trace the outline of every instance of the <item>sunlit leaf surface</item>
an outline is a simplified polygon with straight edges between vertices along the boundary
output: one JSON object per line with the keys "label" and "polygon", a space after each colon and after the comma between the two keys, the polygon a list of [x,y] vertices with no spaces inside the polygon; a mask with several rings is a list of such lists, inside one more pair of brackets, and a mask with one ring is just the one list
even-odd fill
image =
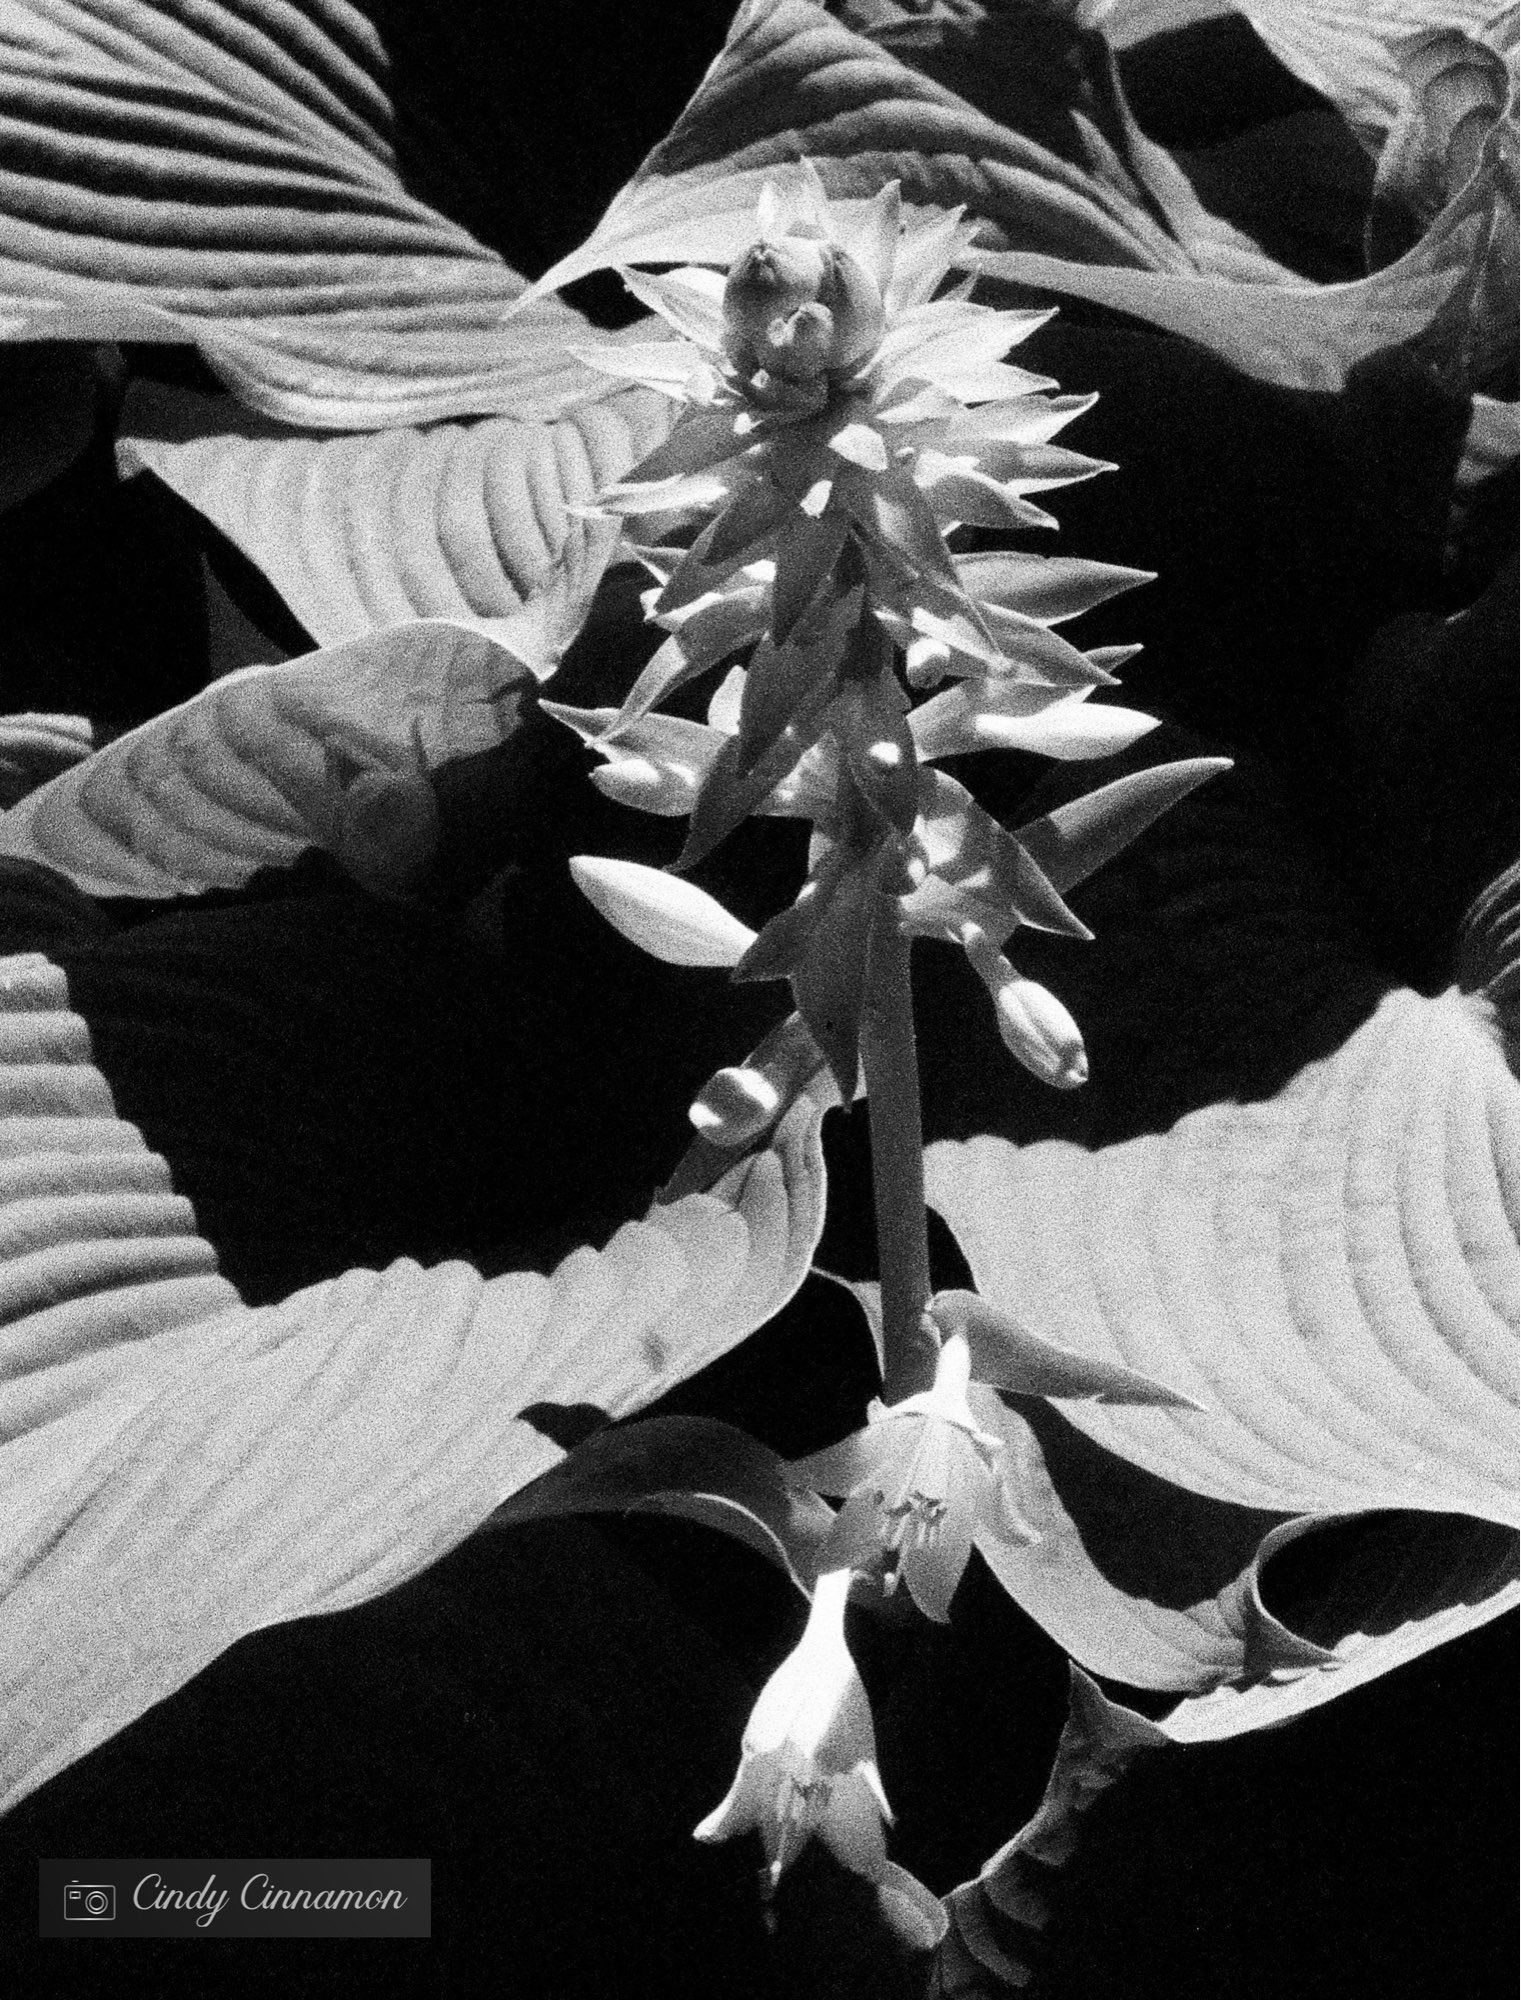
{"label": "sunlit leaf surface", "polygon": [[[1123,1684],[1188,1694],[1162,1726],[1177,1740],[1202,1740],[1283,1721],[1496,1616],[1515,1602],[1517,1142],[1515,1086],[1490,987],[1506,975],[1501,883],[1474,921],[1461,987],[1431,997],[1384,981],[1328,923],[1337,903],[1271,815],[1270,796],[1244,772],[1174,815],[1080,899],[1109,958],[1079,972],[1075,1000],[1094,1054],[1090,1125],[1082,1140],[1038,1136],[1039,1114],[1009,1112],[1024,1145],[987,1133],[929,1149],[928,1186],[989,1302],[1067,1348],[1154,1374],[1194,1398],[1198,1409],[1146,1410],[983,1401],[978,1419],[1003,1434],[1035,1545],[979,1544],[1004,1586],[1084,1665]],[[1170,1049],[1156,1052],[1144,1024],[1166,1018]]]}
{"label": "sunlit leaf surface", "polygon": [[763,0],[740,14],[724,50],[676,127],[613,203],[589,241],[540,279],[535,294],[610,265],[684,260],[726,264],[748,241],[755,198],[768,170],[806,149],[836,200],[867,197],[888,177],[901,177],[905,200],[965,206],[989,225],[977,268],[1006,283],[1090,300],[1195,340],[1254,377],[1293,386],[1336,388],[1361,360],[1421,335],[1442,309],[1489,225],[1486,202],[1455,200],[1421,242],[1394,266],[1356,283],[1319,287],[1260,269],[1243,285],[1203,273],[1181,243],[1159,227],[1141,194],[1120,195],[1106,182],[1004,127],[804,0]]}
{"label": "sunlit leaf surface", "polygon": [[66,770],[0,817],[0,854],[53,866],[91,895],[165,896],[242,885],[258,868],[285,865],[313,846],[333,853],[361,881],[382,892],[403,893],[424,873],[437,845],[437,812],[428,775],[439,763],[498,745],[513,729],[528,670],[510,651],[482,633],[442,622],[405,625],[283,665],[243,669]]}
{"label": "sunlit leaf surface", "polygon": [[617,479],[666,436],[671,404],[641,389],[623,390],[550,422],[497,416],[387,429],[362,435],[302,434],[241,409],[232,400],[139,383],[125,405],[117,454],[124,471],[151,471],[205,516],[260,567],[313,639],[327,645],[409,619],[436,617],[507,619],[546,592],[543,666],[554,665],[554,645],[570,638],[599,575],[608,544],[605,532],[566,510],[589,505],[600,487]]}
{"label": "sunlit leaf surface", "polygon": [[463,1540],[498,1503],[562,1456],[557,1445],[517,1413],[542,1403],[588,1404],[623,1415],[724,1351],[770,1317],[806,1274],[823,1214],[816,1108],[802,1102],[767,1149],[714,1186],[622,1227],[600,1252],[578,1250],[546,1277],[530,1272],[486,1280],[462,1262],[426,1270],[407,1260],[306,1288],[276,1307],[247,1308],[223,1279],[165,1165],[117,1115],[60,970],[34,953],[0,962],[0,1089],[4,1094],[4,1314],[0,1366],[9,1385],[0,1467],[4,1512],[0,1678],[8,1720],[0,1795],[10,1804],[184,1683],[238,1638],[269,1623],[357,1604],[398,1584]]}
{"label": "sunlit leaf surface", "polygon": [[8,168],[0,201],[0,330],[12,337],[193,341],[245,402],[287,421],[354,430],[495,409],[540,419],[601,394],[601,383],[566,351],[584,322],[555,301],[505,320],[525,282],[465,231],[405,192],[396,170],[384,48],[365,14],[341,0],[294,8],[266,0],[211,10],[186,0],[145,8],[103,0],[13,0],[0,15],[0,158]]}

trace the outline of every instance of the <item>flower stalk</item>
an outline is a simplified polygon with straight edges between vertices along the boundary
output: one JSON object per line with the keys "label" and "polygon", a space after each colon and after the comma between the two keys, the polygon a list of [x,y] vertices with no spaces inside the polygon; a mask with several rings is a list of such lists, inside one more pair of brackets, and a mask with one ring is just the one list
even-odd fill
{"label": "flower stalk", "polygon": [[922,1112],[911,982],[910,944],[895,900],[885,900],[873,931],[868,954],[861,1054],[866,1084],[882,1310],[885,1399],[897,1402],[932,1382],[939,1343],[926,1311],[931,1295],[923,1157]]}
{"label": "flower stalk", "polygon": [[[755,242],[728,269],[623,274],[676,339],[586,351],[591,364],[643,382],[685,406],[666,441],[598,500],[609,514],[666,526],[669,542],[637,549],[654,580],[644,608],[666,637],[618,709],[548,708],[603,761],[594,778],[607,795],[689,824],[671,874],[581,856],[576,879],[623,934],[672,963],[728,967],[736,980],[787,982],[796,1010],[745,1063],[720,1070],[699,1092],[690,1112],[704,1163],[760,1144],[802,1089],[867,1096],[879,1269],[884,1406],[910,1441],[948,1358],[931,1300],[921,1105],[909,960],[916,938],[957,946],[988,991],[993,1021],[1009,1053],[1049,1087],[1076,1088],[1088,1074],[1081,1030],[1056,996],[1021,974],[1009,942],[1021,927],[1087,939],[1064,894],[1221,764],[1202,759],[1130,775],[1022,828],[1006,829],[934,762],[1004,748],[1100,758],[1138,739],[1152,719],[1087,697],[1110,688],[1130,649],[1080,650],[1054,628],[1147,577],[1100,563],[962,546],[961,529],[1045,533],[1057,524],[1030,496],[1114,469],[1051,441],[1092,404],[1004,358],[1049,316],[974,304],[972,278],[954,275],[974,235],[958,215],[905,215],[895,183],[845,217],[808,164],[762,191]],[[792,902],[754,934],[682,877],[752,815],[802,819],[811,825],[807,877]],[[984,1486],[986,1440],[937,1406],[928,1412],[930,1448],[959,1468],[954,1545],[964,1553]],[[703,722],[667,706],[693,680],[727,666]],[[942,1616],[953,1565],[911,1595]]]}
{"label": "flower stalk", "polygon": [[[960,216],[906,217],[891,183],[847,227],[806,162],[792,183],[767,186],[758,208],[758,239],[728,269],[623,275],[677,339],[587,352],[584,359],[685,405],[667,440],[598,501],[611,514],[668,526],[671,544],[638,548],[655,582],[643,602],[666,637],[617,710],[545,705],[603,761],[593,778],[609,797],[689,824],[672,872],[586,856],[572,863],[583,891],[623,934],[665,961],[789,984],[795,1008],[743,1063],[719,1069],[690,1107],[697,1138],[675,1178],[686,1190],[764,1139],[803,1090],[867,1097],[879,1278],[875,1294],[883,1381],[862,1428],[788,1471],[838,1501],[814,1578],[808,1629],[760,1693],[729,1794],[695,1831],[705,1841],[755,1832],[766,1850],[765,1894],[814,1835],[876,1888],[883,1915],[918,1949],[933,1949],[946,1921],[936,1898],[885,1856],[886,1807],[867,1697],[844,1638],[845,1604],[857,1574],[943,1623],[975,1545],[1035,1543],[997,1391],[1178,1402],[1174,1392],[1122,1368],[1067,1354],[959,1292],[932,1295],[911,952],[918,937],[957,946],[987,990],[1002,1043],[1043,1084],[1069,1090],[1088,1076],[1082,1033],[1057,996],[1021,974],[1007,947],[1021,925],[1080,940],[1091,936],[1064,895],[1222,764],[1205,758],[1133,774],[1011,831],[934,762],[1008,747],[1066,758],[1103,757],[1144,735],[1152,718],[1086,698],[1111,686],[1130,649],[1079,650],[1053,628],[1147,577],[1104,564],[958,547],[962,527],[1021,532],[1057,525],[1029,496],[1113,469],[1050,442],[1091,404],[1003,358],[1048,316],[978,306],[952,267],[971,245]],[[754,933],[682,876],[756,814],[809,822],[808,875],[792,902]],[[702,722],[665,706],[688,682],[728,666]]]}

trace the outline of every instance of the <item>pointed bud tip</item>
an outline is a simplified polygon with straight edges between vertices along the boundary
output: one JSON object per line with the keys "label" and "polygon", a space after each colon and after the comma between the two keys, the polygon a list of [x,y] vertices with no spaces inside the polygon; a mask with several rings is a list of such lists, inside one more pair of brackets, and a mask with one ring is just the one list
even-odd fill
{"label": "pointed bud tip", "polygon": [[697,886],[665,871],[607,857],[583,855],[570,857],[569,866],[576,885],[603,917],[627,939],[665,963],[692,967],[733,968],[755,941],[756,934]]}

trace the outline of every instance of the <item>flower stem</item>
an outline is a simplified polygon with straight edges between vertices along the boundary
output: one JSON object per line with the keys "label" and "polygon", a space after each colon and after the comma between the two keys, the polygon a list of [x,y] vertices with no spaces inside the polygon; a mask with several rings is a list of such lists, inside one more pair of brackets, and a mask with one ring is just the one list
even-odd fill
{"label": "flower stem", "polygon": [[910,974],[910,942],[902,927],[896,899],[883,896],[881,916],[873,928],[868,956],[861,1048],[868,1103],[883,1320],[884,1400],[891,1403],[930,1387],[934,1377],[937,1346],[923,1316],[931,1294],[924,1184],[922,1119]]}

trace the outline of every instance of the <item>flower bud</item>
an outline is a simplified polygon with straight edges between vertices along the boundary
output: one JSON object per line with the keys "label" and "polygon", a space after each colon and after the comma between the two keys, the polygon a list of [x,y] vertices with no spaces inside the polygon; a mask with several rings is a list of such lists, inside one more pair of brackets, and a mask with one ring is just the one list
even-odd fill
{"label": "flower bud", "polygon": [[577,887],[622,936],[667,964],[702,967],[733,967],[756,940],[756,934],[698,886],[665,871],[607,857],[573,856],[569,865]]}
{"label": "flower bud", "polygon": [[810,381],[828,372],[850,369],[866,358],[880,342],[884,324],[884,306],[876,282],[855,257],[831,243],[793,234],[753,245],[731,267],[723,293],[729,355],[742,366],[758,368],[792,381]]}
{"label": "flower bud", "polygon": [[1012,974],[994,994],[1000,1032],[1005,1044],[1020,1062],[1043,1081],[1059,1089],[1077,1088],[1088,1079],[1088,1061],[1082,1035],[1073,1017],[1060,1000],[1041,984]]}
{"label": "flower bud", "polygon": [[962,941],[969,959],[994,999],[1001,1039],[1017,1060],[1043,1081],[1058,1089],[1072,1089],[1086,1082],[1089,1071],[1084,1040],[1074,1018],[1059,999],[1038,983],[1020,976],[977,925],[964,926]]}
{"label": "flower bud", "polygon": [[773,241],[755,243],[734,262],[727,276],[723,296],[723,312],[731,346],[763,342],[773,322],[786,320],[798,307],[817,301],[824,281],[827,246],[818,240],[788,235]]}
{"label": "flower bud", "polygon": [[721,1069],[709,1080],[689,1110],[689,1120],[702,1137],[719,1146],[730,1147],[745,1144],[760,1135],[775,1120],[782,1103],[782,1095],[774,1083],[758,1069],[736,1066]]}
{"label": "flower bud", "polygon": [[811,380],[827,371],[834,351],[836,330],[833,314],[821,303],[809,303],[800,306],[786,318],[774,320],[764,335],[753,343],[758,356],[769,372],[797,381]]}

